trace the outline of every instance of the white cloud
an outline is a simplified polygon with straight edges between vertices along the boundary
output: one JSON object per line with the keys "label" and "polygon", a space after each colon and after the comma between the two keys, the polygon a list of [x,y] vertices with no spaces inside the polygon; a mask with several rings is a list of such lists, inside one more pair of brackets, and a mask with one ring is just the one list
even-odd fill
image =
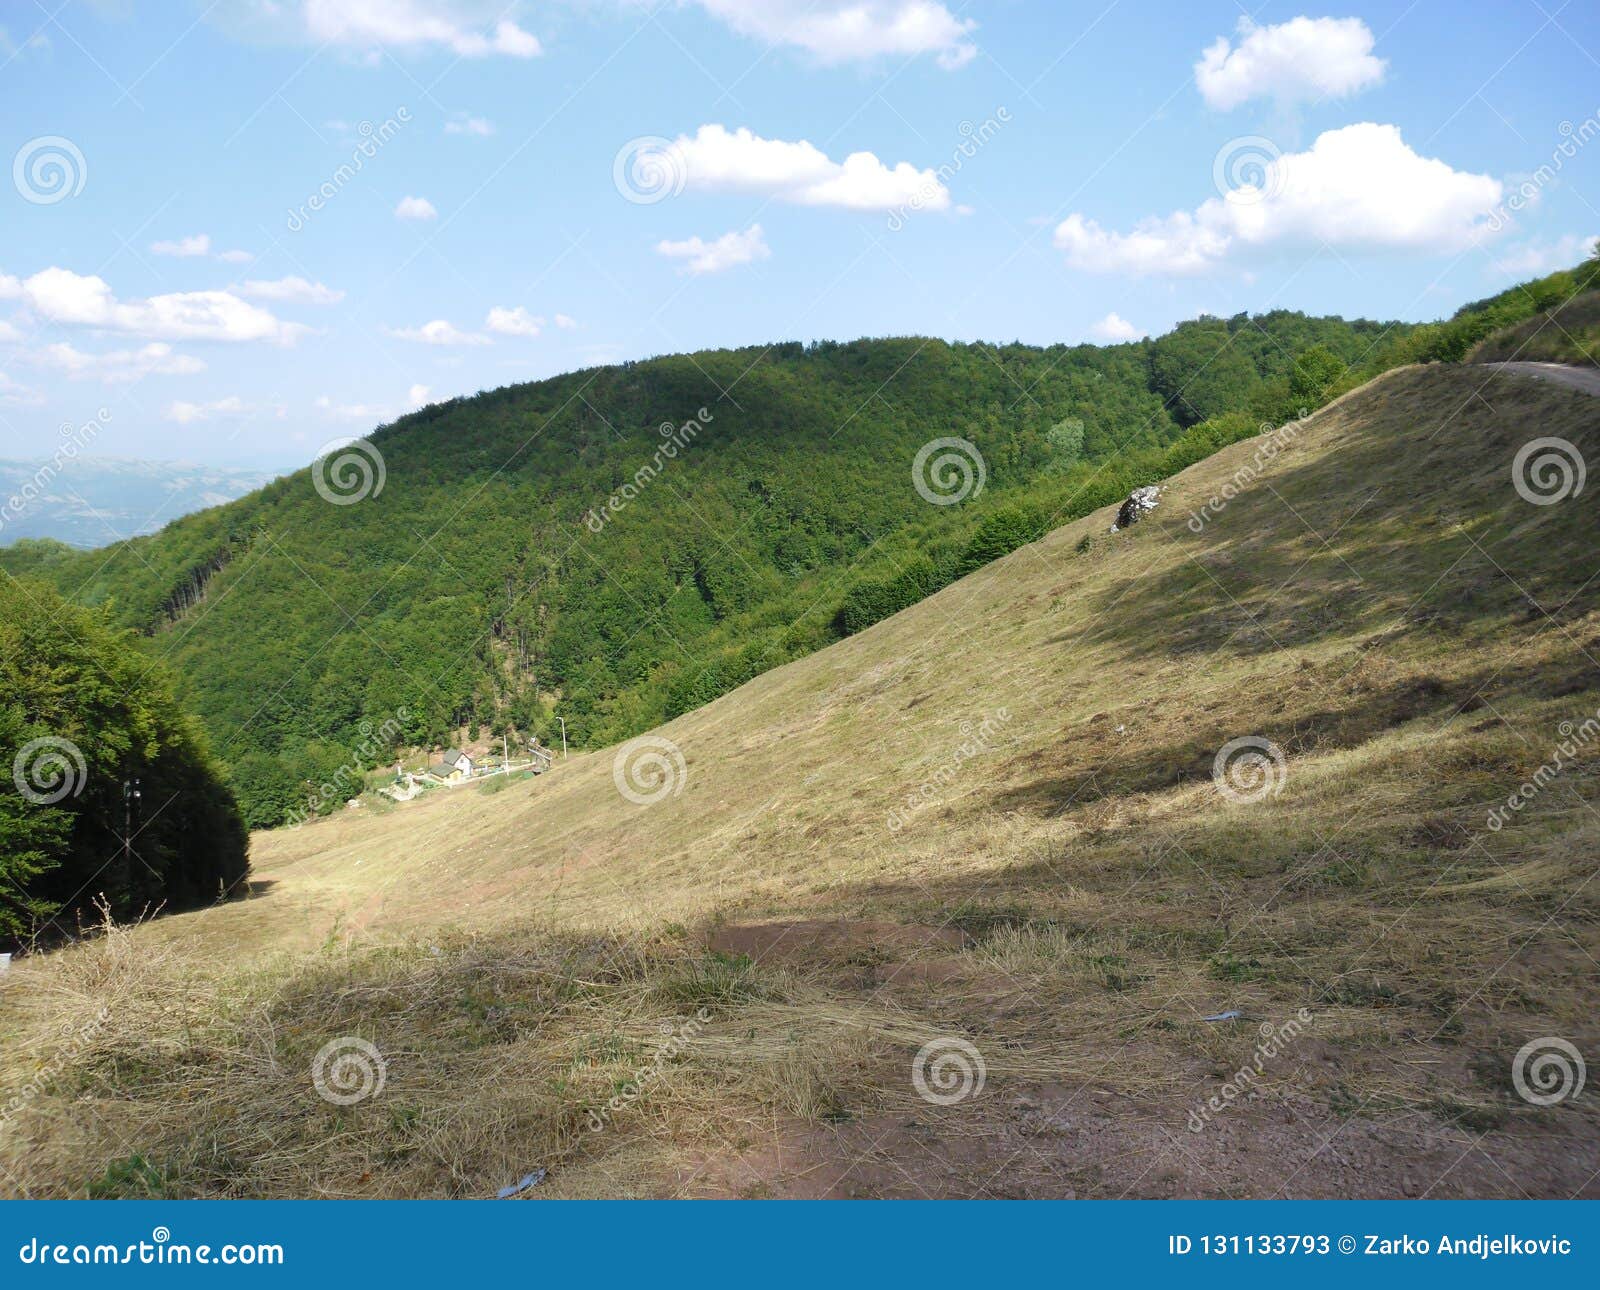
{"label": "white cloud", "polygon": [[1491,272],[1522,278],[1538,276],[1573,267],[1589,255],[1597,242],[1595,236],[1567,235],[1549,242],[1531,241],[1507,248],[1495,256],[1490,267]]}
{"label": "white cloud", "polygon": [[1227,261],[1281,247],[1367,251],[1396,249],[1447,252],[1459,250],[1489,234],[1488,217],[1500,201],[1503,185],[1489,176],[1454,170],[1441,160],[1422,157],[1407,146],[1396,126],[1362,123],[1323,133],[1307,152],[1283,155],[1265,166],[1257,184],[1242,186],[1189,211],[1144,219],[1129,233],[1109,232],[1092,220],[1074,212],[1056,228],[1055,241],[1073,268],[1106,273],[1195,273]]}
{"label": "white cloud", "polygon": [[520,306],[513,308],[497,306],[489,310],[485,323],[488,330],[499,334],[532,338],[539,335],[546,319],[541,316],[531,315],[525,307]]}
{"label": "white cloud", "polygon": [[[277,319],[273,314],[226,291],[180,292],[124,301],[118,300],[103,279],[52,266],[17,284],[16,294],[40,317],[51,322],[139,334],[150,338],[237,341],[264,340],[291,345],[307,328]],[[8,279],[0,278],[0,297],[8,294]]]}
{"label": "white cloud", "polygon": [[333,305],[345,298],[345,291],[330,288],[321,282],[312,282],[300,276],[288,276],[274,280],[248,280],[234,286],[234,290],[247,297],[278,301],[287,301],[321,305]]}
{"label": "white cloud", "polygon": [[485,137],[494,134],[494,124],[485,118],[459,114],[445,123],[444,130],[446,134],[471,135]]}
{"label": "white cloud", "polygon": [[42,404],[43,400],[42,395],[30,387],[16,381],[4,372],[0,370],[0,403],[34,406]]}
{"label": "white cloud", "polygon": [[223,399],[207,403],[176,401],[170,404],[164,414],[167,420],[185,424],[225,417],[243,415],[250,410],[238,396],[230,396]]}
{"label": "white cloud", "polygon": [[803,48],[827,64],[886,57],[934,54],[940,66],[951,69],[967,64],[978,52],[968,37],[977,24],[969,19],[957,19],[944,4],[931,0],[697,0],[703,9],[741,34],[769,44],[787,44]]}
{"label": "white cloud", "polygon": [[903,161],[890,168],[869,151],[851,153],[842,163],[834,161],[809,142],[764,139],[743,126],[731,133],[719,124],[702,125],[693,137],[681,136],[669,146],[635,159],[647,166],[655,165],[677,185],[716,191],[735,191],[774,196],[796,204],[833,206],[870,211],[892,210],[915,202],[919,209],[944,210],[950,206],[949,192],[932,169],[919,170]]}
{"label": "white cloud", "polygon": [[22,340],[22,332],[9,321],[0,320],[0,342],[16,342]]}
{"label": "white cloud", "polygon": [[122,383],[134,381],[148,375],[193,375],[205,370],[205,362],[174,350],[168,343],[153,342],[138,349],[126,349],[92,353],[82,351],[65,342],[48,345],[29,355],[30,361],[58,371],[73,380],[97,380],[108,383]]}
{"label": "white cloud", "polygon": [[435,319],[419,327],[394,329],[386,327],[387,334],[399,339],[436,346],[477,346],[491,343],[488,337],[476,333],[464,332],[445,319]]}
{"label": "white cloud", "polygon": [[1253,98],[1271,98],[1281,103],[1345,97],[1381,83],[1387,63],[1373,56],[1374,34],[1360,18],[1312,18],[1301,16],[1279,25],[1257,26],[1246,17],[1238,25],[1239,45],[1234,48],[1226,37],[1218,37],[1195,65],[1196,82],[1208,106],[1227,111]]}
{"label": "white cloud", "polygon": [[554,321],[557,327],[563,330],[573,330],[577,328],[578,324],[576,320],[564,314],[558,313],[554,315]]}
{"label": "white cloud", "polygon": [[409,386],[402,406],[397,407],[386,404],[340,403],[325,394],[314,399],[314,408],[334,420],[369,423],[387,422],[406,412],[418,410],[434,401],[432,390],[426,385],[418,383]]}
{"label": "white cloud", "polygon": [[391,415],[388,409],[374,405],[336,403],[324,394],[315,400],[315,408],[341,420],[364,421],[384,421]]}
{"label": "white cloud", "polygon": [[696,275],[719,272],[769,257],[771,253],[759,224],[753,224],[743,232],[731,231],[709,243],[697,236],[681,241],[662,240],[657,246],[658,253],[667,257],[687,260],[682,272]]}
{"label": "white cloud", "polygon": [[247,263],[254,258],[251,253],[241,250],[222,251],[213,253],[210,235],[202,233],[183,237],[175,240],[154,241],[149,248],[154,254],[176,258],[211,258],[228,263]]}
{"label": "white cloud", "polygon": [[157,241],[151,244],[150,249],[153,253],[165,256],[183,258],[202,257],[210,255],[211,244],[209,235],[197,234],[170,241]]}
{"label": "white cloud", "polygon": [[1113,341],[1125,341],[1134,340],[1145,334],[1129,322],[1114,312],[1110,312],[1103,318],[1092,325],[1091,330],[1096,336]]}
{"label": "white cloud", "polygon": [[459,13],[463,7],[482,10],[483,6],[454,4],[447,0],[303,0],[302,13],[307,34],[316,42],[418,51],[437,45],[467,59],[497,54],[529,59],[543,52],[536,37],[504,17],[492,25],[471,23]]}
{"label": "white cloud", "polygon": [[404,220],[431,220],[437,217],[437,210],[427,199],[408,195],[397,204],[394,214],[398,218]]}
{"label": "white cloud", "polygon": [[46,51],[52,48],[52,41],[41,29],[30,36],[20,45],[14,41],[5,27],[0,26],[0,52],[11,58],[24,50]]}

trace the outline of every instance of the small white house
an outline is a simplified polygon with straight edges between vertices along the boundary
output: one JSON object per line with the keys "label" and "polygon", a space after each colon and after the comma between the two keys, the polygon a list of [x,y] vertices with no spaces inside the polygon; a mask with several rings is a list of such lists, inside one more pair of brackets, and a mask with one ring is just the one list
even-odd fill
{"label": "small white house", "polygon": [[440,762],[429,768],[430,772],[437,778],[447,781],[468,778],[475,772],[475,762],[467,753],[454,749],[449,749],[443,755]]}

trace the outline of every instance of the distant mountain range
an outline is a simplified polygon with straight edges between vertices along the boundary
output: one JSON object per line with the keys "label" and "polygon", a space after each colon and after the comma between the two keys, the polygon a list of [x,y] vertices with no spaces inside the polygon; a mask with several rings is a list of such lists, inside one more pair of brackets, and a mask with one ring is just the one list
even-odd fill
{"label": "distant mountain range", "polygon": [[77,548],[97,548],[128,537],[152,534],[177,517],[242,497],[276,478],[271,471],[235,469],[186,463],[81,457],[58,465],[0,459],[0,548],[28,538],[51,538]]}

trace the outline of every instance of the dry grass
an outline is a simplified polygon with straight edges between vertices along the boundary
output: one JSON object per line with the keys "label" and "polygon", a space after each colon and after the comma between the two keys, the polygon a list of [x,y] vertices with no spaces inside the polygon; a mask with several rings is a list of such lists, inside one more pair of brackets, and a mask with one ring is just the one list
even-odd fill
{"label": "dry grass", "polygon": [[[1399,1194],[1415,1172],[1447,1194],[1567,1194],[1600,1164],[1592,1098],[1534,1114],[1510,1093],[1509,1058],[1532,1035],[1562,1035],[1594,1055],[1599,758],[1588,748],[1501,831],[1487,828],[1487,811],[1551,757],[1561,727],[1600,709],[1600,586],[1587,499],[1535,509],[1510,489],[1509,463],[1531,424],[1600,455],[1600,403],[1575,392],[1462,367],[1395,372],[1317,418],[1198,535],[1184,524],[1252,455],[1247,441],[1182,474],[1144,525],[1111,538],[1107,513],[1068,526],[841,645],[771,673],[664,728],[688,766],[682,794],[643,808],[619,799],[606,752],[493,794],[436,794],[377,817],[355,812],[254,840],[258,892],[248,900],[131,929],[17,965],[0,989],[0,1089],[39,1088],[0,1130],[0,1185],[31,1194],[483,1195],[541,1165],[547,1195],[808,1194],[807,1189],[917,1195],[932,1183],[909,1162],[932,1151],[950,1161],[949,1194],[1173,1194],[1191,1183],[1228,1194]],[[1145,1173],[1166,1138],[1134,1135],[1146,1123],[1180,1135],[1187,1109],[1251,1056],[1259,1030],[1303,1008],[1316,1020],[1231,1122],[1278,1146]],[[909,1073],[919,1047],[948,1035],[975,1043],[988,1068],[985,1095],[945,1110],[919,1101]],[[347,1108],[319,1099],[309,1075],[318,1049],[341,1035],[370,1040],[388,1062],[384,1093]],[[1282,792],[1248,804],[1227,801],[1210,778],[1216,749],[1241,734],[1271,738],[1288,758]],[[1093,1102],[1077,1138],[1017,1117],[1055,1095]],[[1465,1164],[1453,1133],[1491,1129],[1496,1169]],[[1338,1129],[1357,1165],[1289,1157]],[[944,784],[899,830],[886,821],[925,780]],[[104,1010],[106,1020],[62,1061],[61,1035]],[[987,717],[994,737],[975,757],[957,751]],[[1227,1008],[1247,1019],[1219,1026],[1199,1019]],[[1280,1109],[1303,1129],[1268,1129]]]}

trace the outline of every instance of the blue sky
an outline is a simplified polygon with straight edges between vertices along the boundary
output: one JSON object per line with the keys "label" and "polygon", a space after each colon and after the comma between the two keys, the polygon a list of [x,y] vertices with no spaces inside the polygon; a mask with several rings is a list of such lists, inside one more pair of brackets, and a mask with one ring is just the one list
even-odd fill
{"label": "blue sky", "polygon": [[918,333],[972,341],[1093,342],[1161,332],[1185,316],[1275,308],[1422,320],[1579,257],[1600,222],[1600,8],[1575,2],[1268,5],[920,0],[556,0],[482,4],[441,0],[5,0],[0,6],[0,103],[12,183],[0,185],[0,457],[48,458],[66,426],[106,413],[91,450],[111,455],[289,467],[424,402],[628,357],[780,340]]}

